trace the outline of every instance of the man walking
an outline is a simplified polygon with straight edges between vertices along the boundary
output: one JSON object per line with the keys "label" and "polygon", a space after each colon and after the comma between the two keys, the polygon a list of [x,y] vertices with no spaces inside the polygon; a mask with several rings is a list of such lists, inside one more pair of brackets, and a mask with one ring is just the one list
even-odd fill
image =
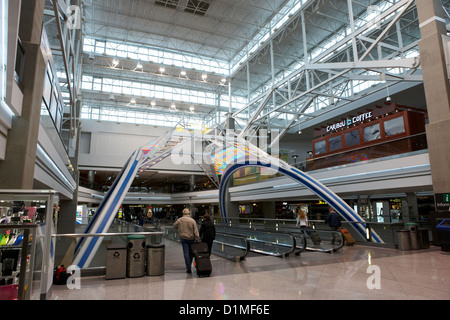
{"label": "man walking", "polygon": [[186,266],[186,273],[191,273],[191,267],[193,256],[191,250],[191,246],[194,242],[198,242],[200,238],[196,222],[190,215],[189,209],[185,208],[182,213],[183,213],[182,217],[175,222],[173,226],[175,230],[177,230],[181,244],[182,244],[183,253]]}
{"label": "man walking", "polygon": [[[337,231],[340,226],[341,226],[341,222],[339,216],[336,212],[332,207],[330,207],[328,216],[325,219],[325,223],[328,223],[329,226],[332,231]],[[334,244],[335,242],[335,238],[334,235],[332,241],[331,239],[331,244]]]}

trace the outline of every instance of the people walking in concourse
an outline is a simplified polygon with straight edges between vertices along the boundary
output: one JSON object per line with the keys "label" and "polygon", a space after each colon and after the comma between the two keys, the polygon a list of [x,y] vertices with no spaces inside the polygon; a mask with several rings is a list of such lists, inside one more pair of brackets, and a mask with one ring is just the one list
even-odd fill
{"label": "people walking in concourse", "polygon": [[199,242],[200,238],[196,222],[190,215],[190,210],[186,208],[182,210],[182,215],[173,225],[174,229],[177,230],[180,241],[182,245],[183,253],[184,258],[186,267],[186,273],[192,273],[191,269],[191,265],[193,260],[193,256],[191,250],[191,245],[195,242]]}
{"label": "people walking in concourse", "polygon": [[[325,223],[327,223],[332,231],[337,231],[340,226],[341,226],[341,222],[339,216],[336,212],[331,206],[329,209],[329,213],[325,219]],[[335,242],[335,237],[333,237],[331,243],[332,244],[336,243]]]}
{"label": "people walking in concourse", "polygon": [[209,257],[211,254],[212,247],[216,232],[214,223],[211,221],[210,216],[207,212],[203,217],[203,221],[199,231],[199,234],[202,241],[208,244],[208,249]]}
{"label": "people walking in concourse", "polygon": [[308,219],[305,211],[301,209],[299,209],[298,213],[297,222],[297,226],[299,226],[303,233],[308,226]]}

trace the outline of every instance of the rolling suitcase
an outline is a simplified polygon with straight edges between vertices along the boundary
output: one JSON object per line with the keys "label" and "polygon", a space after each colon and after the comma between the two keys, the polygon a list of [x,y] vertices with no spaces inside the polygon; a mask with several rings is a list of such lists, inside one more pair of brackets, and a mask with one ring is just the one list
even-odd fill
{"label": "rolling suitcase", "polygon": [[191,249],[192,253],[194,257],[194,264],[196,268],[198,277],[209,277],[212,271],[212,267],[208,251],[208,246],[206,243],[200,242],[201,243],[196,243],[192,244]]}
{"label": "rolling suitcase", "polygon": [[345,240],[345,243],[349,246],[350,246],[356,243],[354,239],[351,235],[349,231],[346,229],[341,228],[338,230],[342,233]]}

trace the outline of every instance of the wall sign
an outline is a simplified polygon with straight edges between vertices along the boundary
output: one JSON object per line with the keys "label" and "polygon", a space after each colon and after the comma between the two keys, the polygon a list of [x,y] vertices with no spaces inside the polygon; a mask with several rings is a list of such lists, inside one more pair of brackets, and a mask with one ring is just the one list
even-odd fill
{"label": "wall sign", "polygon": [[334,131],[335,131],[341,128],[352,125],[352,124],[364,122],[364,121],[373,117],[373,116],[372,112],[368,112],[357,116],[343,120],[340,122],[327,126],[327,132]]}
{"label": "wall sign", "polygon": [[435,206],[437,211],[450,211],[450,193],[447,193],[443,194],[435,194]]}

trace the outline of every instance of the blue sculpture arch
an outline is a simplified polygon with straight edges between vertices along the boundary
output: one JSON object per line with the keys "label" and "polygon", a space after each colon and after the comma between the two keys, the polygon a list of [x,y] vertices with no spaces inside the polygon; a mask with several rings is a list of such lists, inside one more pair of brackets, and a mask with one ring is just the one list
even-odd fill
{"label": "blue sculpture arch", "polygon": [[[322,199],[335,209],[338,214],[346,221],[351,222],[357,222],[350,225],[365,239],[366,237],[366,227],[365,220],[361,217],[344,201],[333,192],[318,181],[302,171],[286,164],[280,161],[281,165],[271,162],[266,162],[259,159],[255,160],[246,158],[247,159],[241,159],[228,165],[223,173],[219,191],[219,203],[220,213],[223,221],[227,223],[226,200],[226,194],[229,182],[234,172],[242,168],[249,167],[256,167],[267,168],[280,172],[298,182],[304,185]],[[373,242],[384,243],[380,236],[375,231],[371,230],[371,238]],[[275,162],[279,161],[277,158]]]}

